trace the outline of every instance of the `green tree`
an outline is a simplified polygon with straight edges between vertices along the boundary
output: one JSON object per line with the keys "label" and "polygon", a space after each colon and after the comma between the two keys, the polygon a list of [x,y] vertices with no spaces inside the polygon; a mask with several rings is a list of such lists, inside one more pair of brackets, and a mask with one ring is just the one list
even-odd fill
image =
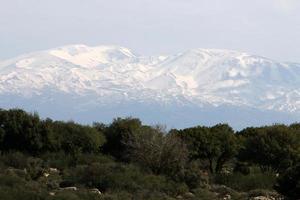
{"label": "green tree", "polygon": [[40,119],[37,113],[29,114],[22,110],[16,109],[8,110],[8,111],[2,110],[0,112],[0,124],[1,130],[0,130],[2,137],[2,143],[1,147],[3,151],[12,150],[16,150],[27,151],[33,153],[40,151],[43,147],[44,135],[40,134],[41,127],[40,124]]}
{"label": "green tree", "polygon": [[67,153],[74,154],[83,152],[84,153],[88,153],[97,152],[101,149],[99,148],[105,143],[105,139],[104,134],[89,126],[85,126],[77,124],[73,122],[54,122],[50,125],[51,137],[51,141],[54,143],[50,145],[57,151],[62,150]]}
{"label": "green tree", "polygon": [[198,159],[203,160],[207,160],[209,164],[209,169],[211,173],[219,173],[223,167],[225,163],[232,159],[236,155],[238,148],[237,138],[235,137],[234,132],[232,128],[226,124],[219,124],[212,127],[205,127],[197,126],[199,127],[190,128],[178,131],[178,133],[181,137],[188,145],[189,152],[191,160],[196,160]]}
{"label": "green tree", "polygon": [[149,169],[152,173],[159,174],[164,174],[174,178],[182,174],[188,157],[186,146],[183,142],[177,135],[173,134],[167,134],[161,127],[157,126],[158,127],[144,127],[140,129],[139,133],[128,139],[126,144],[130,150],[130,156],[131,160],[136,162],[140,165],[145,169]]}
{"label": "green tree", "polygon": [[[126,144],[125,144],[128,139],[137,134],[140,129],[142,128],[142,124],[140,120],[135,118],[127,118],[123,119],[121,118],[117,118],[106,128],[104,128],[104,133],[106,138],[106,142],[104,146],[103,147],[104,152],[113,156],[119,160],[123,161],[127,161],[129,160],[125,157],[128,155],[128,150]],[[103,129],[103,126],[99,127]]]}
{"label": "green tree", "polygon": [[242,161],[246,161],[255,164],[259,165],[262,171],[268,171],[273,170],[278,172],[285,171],[289,167],[295,164],[299,158],[300,152],[300,143],[294,130],[284,125],[276,125],[272,126],[269,126],[257,128],[248,128],[241,131],[238,135],[243,137],[244,145],[239,154],[238,158]]}

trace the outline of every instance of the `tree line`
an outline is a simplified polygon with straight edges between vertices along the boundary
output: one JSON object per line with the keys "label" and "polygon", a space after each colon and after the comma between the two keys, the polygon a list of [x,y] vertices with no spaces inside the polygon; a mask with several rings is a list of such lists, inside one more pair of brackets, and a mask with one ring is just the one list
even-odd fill
{"label": "tree line", "polygon": [[[235,177],[239,177],[240,181],[249,179],[257,174],[255,170],[259,170],[259,176],[272,176],[272,188],[289,198],[294,199],[300,198],[300,124],[296,123],[289,125],[278,124],[260,127],[249,127],[239,131],[235,131],[227,124],[218,124],[214,126],[197,126],[189,128],[168,130],[162,126],[145,126],[138,118],[116,118],[111,124],[95,123],[91,125],[83,125],[72,122],[54,121],[50,119],[41,119],[37,113],[28,113],[19,109],[10,110],[0,110],[0,150],[2,155],[6,155],[12,152],[19,152],[36,157],[41,157],[48,154],[62,154],[73,159],[70,165],[77,166],[81,155],[105,155],[111,157],[115,162],[138,167],[145,173],[164,177],[174,183],[182,183],[190,190],[198,188],[202,185],[213,183],[224,184],[239,190],[242,184],[235,185]],[[104,176],[93,171],[94,168],[102,167],[95,164],[88,167],[79,174],[86,174],[73,181],[80,183],[86,183],[103,190],[109,190],[109,182],[105,184],[96,178]],[[255,186],[247,185],[246,188],[255,189]]]}

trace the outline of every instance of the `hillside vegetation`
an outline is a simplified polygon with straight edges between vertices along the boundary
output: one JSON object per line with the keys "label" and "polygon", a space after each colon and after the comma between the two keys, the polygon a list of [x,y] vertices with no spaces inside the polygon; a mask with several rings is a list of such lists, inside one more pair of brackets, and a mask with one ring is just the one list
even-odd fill
{"label": "hillside vegetation", "polygon": [[198,126],[180,130],[174,129],[168,131],[162,126],[145,126],[138,118],[116,118],[111,124],[95,123],[91,126],[78,124],[73,122],[54,121],[50,119],[41,119],[36,113],[32,114],[18,109],[12,110],[0,110],[0,199],[7,200],[107,200],[166,200],[185,199],[189,200],[240,199],[300,199],[300,124],[283,125],[279,124],[261,127],[248,127],[236,133],[228,124],[218,124],[212,127]]}

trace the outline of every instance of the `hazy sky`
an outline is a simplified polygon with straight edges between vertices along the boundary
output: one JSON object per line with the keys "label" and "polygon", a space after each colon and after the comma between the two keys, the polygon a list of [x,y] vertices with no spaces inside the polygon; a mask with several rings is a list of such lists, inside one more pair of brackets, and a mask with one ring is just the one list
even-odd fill
{"label": "hazy sky", "polygon": [[291,61],[300,62],[300,0],[0,0],[0,60],[28,52],[70,44],[85,44],[90,45],[111,44],[124,46],[130,48],[139,53],[149,55],[177,53],[192,48],[217,48],[238,50],[260,55],[282,61]]}

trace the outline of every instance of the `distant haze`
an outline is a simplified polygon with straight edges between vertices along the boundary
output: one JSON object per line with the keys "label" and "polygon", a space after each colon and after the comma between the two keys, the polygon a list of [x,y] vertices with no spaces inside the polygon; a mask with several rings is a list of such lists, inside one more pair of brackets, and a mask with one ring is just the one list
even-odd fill
{"label": "distant haze", "polygon": [[2,0],[0,4],[0,56],[1,60],[25,53],[70,44],[84,43],[90,45],[113,44],[125,46],[146,55],[170,54],[194,48],[207,48],[230,49],[248,52],[252,54],[260,55],[280,61],[287,61],[300,62],[300,0],[294,0],[157,0],[58,0]]}

